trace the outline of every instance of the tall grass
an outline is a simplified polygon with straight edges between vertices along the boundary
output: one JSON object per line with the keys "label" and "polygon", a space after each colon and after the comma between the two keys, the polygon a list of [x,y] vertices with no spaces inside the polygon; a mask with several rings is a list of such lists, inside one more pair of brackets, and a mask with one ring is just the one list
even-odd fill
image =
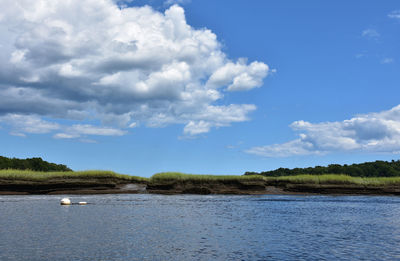
{"label": "tall grass", "polygon": [[27,181],[49,181],[59,179],[69,180],[78,179],[82,180],[99,179],[107,179],[123,181],[135,183],[164,183],[180,181],[183,182],[200,182],[205,183],[210,182],[220,182],[224,183],[235,182],[266,182],[272,184],[276,183],[297,184],[320,185],[358,185],[367,187],[374,186],[400,186],[400,177],[354,177],[346,175],[333,174],[315,175],[302,175],[274,177],[267,177],[259,175],[247,175],[243,176],[233,175],[201,175],[187,174],[176,172],[166,172],[154,174],[151,178],[146,178],[142,177],[119,174],[112,171],[90,170],[86,171],[66,172],[39,172],[27,170],[10,170],[0,170],[0,180]]}
{"label": "tall grass", "polygon": [[115,179],[134,182],[144,182],[148,180],[147,178],[140,177],[120,174],[110,171],[90,170],[86,171],[68,172],[40,172],[28,170],[15,170],[10,169],[6,170],[0,170],[0,179],[10,180],[33,181],[48,181],[54,179],[110,179]]}
{"label": "tall grass", "polygon": [[203,175],[187,174],[176,172],[164,172],[155,174],[150,178],[150,182],[158,182],[181,181],[194,181],[209,182],[218,181],[222,182],[241,181],[264,181],[264,177],[260,175],[236,176],[238,175]]}
{"label": "tall grass", "polygon": [[350,185],[373,186],[391,186],[400,185],[400,177],[354,177],[346,175],[334,174],[327,174],[323,175],[299,175],[293,176],[271,177],[265,177],[266,182],[282,182],[296,184],[304,184],[327,185],[331,184],[336,185]]}

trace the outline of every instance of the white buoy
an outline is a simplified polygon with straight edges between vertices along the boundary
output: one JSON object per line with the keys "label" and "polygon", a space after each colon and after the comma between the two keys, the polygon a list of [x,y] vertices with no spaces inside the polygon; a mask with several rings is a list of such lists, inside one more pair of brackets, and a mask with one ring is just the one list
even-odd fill
{"label": "white buoy", "polygon": [[71,205],[71,202],[69,198],[63,198],[61,201],[61,205]]}
{"label": "white buoy", "polygon": [[79,201],[79,205],[87,205],[87,202],[82,202],[84,201],[80,202]]}

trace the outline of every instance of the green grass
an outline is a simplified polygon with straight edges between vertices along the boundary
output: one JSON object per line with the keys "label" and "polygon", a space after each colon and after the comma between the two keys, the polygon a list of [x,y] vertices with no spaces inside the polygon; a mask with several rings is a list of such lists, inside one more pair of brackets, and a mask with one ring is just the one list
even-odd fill
{"label": "green grass", "polygon": [[134,176],[120,174],[110,171],[90,170],[86,171],[68,172],[41,172],[26,170],[14,170],[10,169],[8,170],[0,170],[0,179],[22,181],[49,181],[53,179],[64,179],[68,180],[75,179],[114,179],[123,181],[136,182],[145,182],[149,180],[146,178]]}
{"label": "green grass", "polygon": [[248,175],[244,176],[226,175],[199,175],[187,174],[176,172],[166,172],[153,175],[150,179],[150,183],[156,183],[163,184],[161,183],[182,182],[205,183],[219,182],[223,183],[240,182],[246,183],[246,181],[251,182],[265,182],[272,185],[277,184],[299,184],[319,186],[320,185],[356,186],[371,187],[377,187],[400,186],[400,177],[354,177],[346,175],[335,174],[313,175],[299,175],[293,176],[271,177],[267,177],[259,175]]}
{"label": "green grass", "polygon": [[389,186],[400,185],[400,177],[352,177],[347,175],[331,174],[326,174],[324,175],[299,175],[293,176],[271,177],[265,177],[265,180],[269,182],[283,182],[295,184],[314,184],[327,185],[331,184],[338,185],[351,185],[374,186]]}
{"label": "green grass", "polygon": [[27,170],[13,170],[0,170],[0,180],[27,181],[47,181],[64,179],[65,180],[83,180],[106,179],[126,182],[139,183],[144,183],[148,182],[153,183],[184,182],[200,182],[205,183],[210,182],[220,182],[224,183],[235,182],[266,182],[272,184],[276,183],[297,184],[320,185],[347,185],[378,186],[400,186],[400,177],[353,177],[346,175],[331,174],[319,175],[303,175],[275,177],[267,177],[259,175],[248,175],[244,176],[232,175],[201,175],[187,174],[176,172],[167,172],[154,174],[151,178],[147,178],[120,174],[110,171],[90,170],[86,171],[66,172],[39,172]]}
{"label": "green grass", "polygon": [[218,181],[222,182],[241,181],[264,181],[264,177],[259,175],[237,176],[239,175],[201,175],[187,174],[176,172],[166,172],[162,173],[155,174],[150,178],[150,182],[161,182],[180,181],[209,182]]}

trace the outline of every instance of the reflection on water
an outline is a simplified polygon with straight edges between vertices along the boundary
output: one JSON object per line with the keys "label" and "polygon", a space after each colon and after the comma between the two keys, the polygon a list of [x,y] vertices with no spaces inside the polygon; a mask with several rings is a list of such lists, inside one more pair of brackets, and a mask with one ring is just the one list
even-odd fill
{"label": "reflection on water", "polygon": [[208,196],[186,195],[168,196],[135,194],[133,195],[108,195],[70,196],[72,202],[85,201],[91,204],[84,206],[59,206],[59,200],[65,196],[0,196],[0,260],[393,260],[400,259],[400,197],[378,197],[358,196],[354,197],[308,196],[282,196],[276,195],[254,196]]}

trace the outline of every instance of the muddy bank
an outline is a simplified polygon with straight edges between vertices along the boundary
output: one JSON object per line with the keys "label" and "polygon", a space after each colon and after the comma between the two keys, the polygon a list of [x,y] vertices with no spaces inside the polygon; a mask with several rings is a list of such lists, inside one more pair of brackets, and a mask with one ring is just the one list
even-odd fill
{"label": "muddy bank", "polygon": [[400,187],[396,186],[373,186],[369,187],[349,184],[296,184],[285,182],[263,182],[259,181],[245,182],[240,181],[220,182],[173,181],[158,183],[151,182],[135,183],[122,182],[118,180],[103,179],[83,180],[55,180],[43,182],[0,180],[0,194],[5,195],[28,194],[107,194],[130,193],[140,193],[163,194],[169,195],[178,194],[223,194],[246,195],[277,194],[297,194],[350,195],[400,195]]}
{"label": "muddy bank", "polygon": [[292,195],[305,194],[343,195],[400,195],[400,187],[396,186],[373,186],[369,187],[350,184],[296,184],[281,182],[277,183],[263,182],[253,182],[249,183],[237,182],[223,183],[219,182],[211,183],[175,182],[172,182],[168,184],[149,184],[147,187],[147,193],[164,194],[226,194],[249,195],[272,194]]}
{"label": "muddy bank", "polygon": [[43,182],[26,181],[0,180],[0,194],[4,195],[27,194],[106,194],[129,193],[142,193],[146,191],[146,183],[137,183],[133,184],[119,181],[121,180],[107,179],[93,179],[89,180],[85,179],[81,180],[80,179],[66,180],[57,179],[57,180]]}
{"label": "muddy bank", "polygon": [[263,182],[259,183],[247,183],[245,184],[238,182],[223,183],[219,182],[179,182],[157,183],[148,182],[138,183],[129,183],[112,180],[57,180],[42,182],[22,181],[0,180],[0,195],[31,194],[106,194],[129,193],[140,193],[167,194],[171,195],[176,194],[261,194],[269,194]]}
{"label": "muddy bank", "polygon": [[147,192],[155,194],[236,194],[240,195],[247,194],[268,194],[264,182],[253,182],[231,181],[227,182],[215,181],[170,181],[168,182],[163,182],[159,183],[151,182],[147,185]]}
{"label": "muddy bank", "polygon": [[266,181],[265,184],[266,188],[270,188],[271,191],[277,190],[277,194],[280,191],[286,194],[316,194],[339,195],[400,195],[400,186],[388,185],[377,186],[371,185],[351,184],[341,183],[343,184],[333,183],[329,184],[301,183],[296,183],[288,181],[278,181]]}
{"label": "muddy bank", "polygon": [[300,184],[288,184],[284,187],[281,187],[282,190],[287,192],[294,193],[305,194],[305,193],[333,195],[400,195],[400,187],[392,186],[378,187],[369,187],[357,185],[336,185],[334,184],[330,185],[326,185]]}

